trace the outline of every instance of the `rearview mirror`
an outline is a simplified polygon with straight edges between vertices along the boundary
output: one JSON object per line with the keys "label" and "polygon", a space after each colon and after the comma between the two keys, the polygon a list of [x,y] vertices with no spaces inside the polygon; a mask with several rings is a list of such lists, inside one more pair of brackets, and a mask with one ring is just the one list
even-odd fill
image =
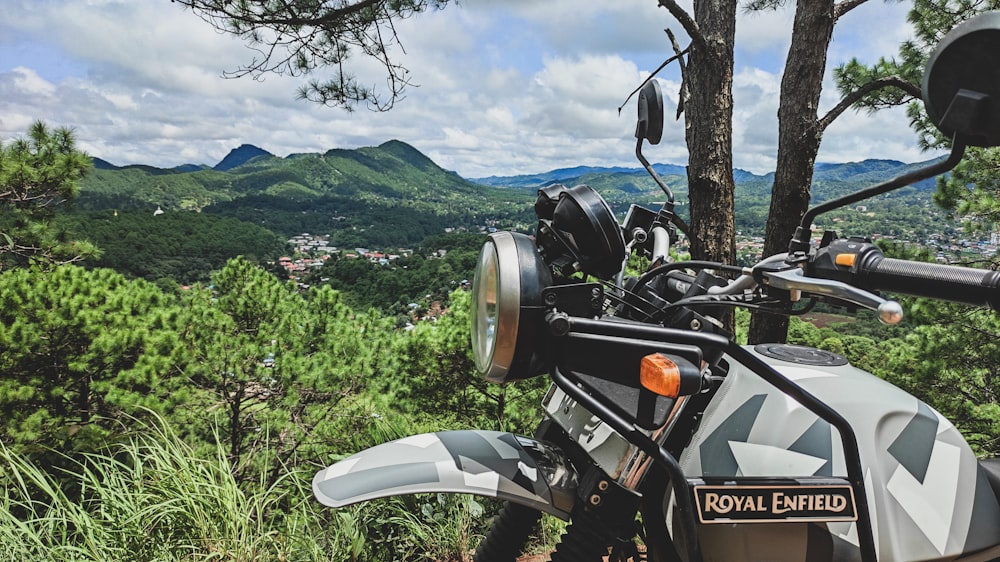
{"label": "rearview mirror", "polygon": [[965,145],[989,147],[1000,145],[1000,12],[985,12],[970,19],[951,30],[939,43],[929,59],[924,72],[922,88],[925,107],[931,121],[944,134],[950,138],[960,134]]}
{"label": "rearview mirror", "polygon": [[638,119],[635,137],[639,139],[645,139],[651,144],[655,145],[659,143],[662,137],[664,115],[662,94],[658,83],[655,79],[651,79],[641,88],[638,98]]}

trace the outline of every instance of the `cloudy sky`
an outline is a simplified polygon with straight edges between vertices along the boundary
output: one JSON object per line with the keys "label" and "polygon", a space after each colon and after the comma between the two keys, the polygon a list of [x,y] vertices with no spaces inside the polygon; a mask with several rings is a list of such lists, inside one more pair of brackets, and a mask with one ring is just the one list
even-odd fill
{"label": "cloudy sky", "polygon": [[[261,80],[224,78],[222,74],[249,62],[252,54],[240,39],[220,33],[170,0],[5,0],[0,26],[0,140],[22,134],[34,119],[75,129],[82,150],[119,165],[142,163],[163,167],[192,163],[216,164],[233,148],[247,142],[279,155],[376,145],[394,138],[411,144],[443,166],[468,177],[530,173],[577,165],[634,165],[634,100],[619,116],[617,109],[627,96],[671,51],[663,29],[681,34],[681,26],[654,0],[470,0],[402,22],[396,27],[406,52],[396,54],[416,84],[388,114],[359,109],[352,113],[295,99],[302,78],[268,75]],[[739,16],[735,86],[735,166],[759,173],[773,170],[777,135],[776,111],[781,67],[790,41],[791,9]],[[843,162],[875,157],[914,162],[934,156],[920,151],[901,111],[876,114],[848,112],[825,134],[820,161]],[[830,56],[831,66],[855,56],[866,63],[893,54],[910,33],[904,17],[908,4],[870,0],[839,22]],[[646,153],[652,161],[682,164],[687,160],[681,124],[668,119],[663,142]],[[671,117],[679,84],[673,69],[661,81]],[[355,73],[378,86],[384,79],[370,63],[356,58]],[[821,110],[836,102],[836,91],[828,80]]]}

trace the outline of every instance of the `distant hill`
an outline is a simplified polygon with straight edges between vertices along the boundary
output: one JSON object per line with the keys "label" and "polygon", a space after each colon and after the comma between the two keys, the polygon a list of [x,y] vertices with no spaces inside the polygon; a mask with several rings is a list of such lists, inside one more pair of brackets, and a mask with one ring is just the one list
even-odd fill
{"label": "distant hill", "polygon": [[98,158],[94,157],[92,159],[95,169],[106,170],[112,170],[117,169],[119,167],[105,160]]}
{"label": "distant hill", "polygon": [[265,150],[250,144],[244,144],[230,151],[213,169],[220,171],[228,171],[245,164],[258,157],[273,157],[274,155]]}
{"label": "distant hill", "polygon": [[530,224],[533,195],[474,184],[442,168],[411,145],[393,140],[376,147],[330,150],[325,153],[294,154],[282,159],[249,144],[235,149],[213,168],[191,165],[170,169],[134,165],[119,167],[95,158],[95,170],[82,181],[76,208],[83,210],[127,210],[202,211],[244,220],[288,237],[304,232],[333,232],[336,245],[416,244],[428,236],[450,229],[478,230],[489,222],[498,227],[523,228]]}
{"label": "distant hill", "polygon": [[182,164],[171,169],[179,172],[193,172],[202,170],[209,169],[209,167],[205,165],[197,164]]}
{"label": "distant hill", "polygon": [[[470,181],[484,185],[489,185],[497,187],[536,188],[554,183],[575,184],[574,180],[587,176],[591,176],[607,174],[632,174],[642,169],[634,167],[610,167],[578,166],[569,168],[563,168],[537,174],[533,174],[510,176],[492,176],[480,178],[470,178]],[[653,168],[659,175],[686,175],[686,167],[669,164],[654,164]]]}
{"label": "distant hill", "polygon": [[[343,248],[416,248],[427,239],[448,232],[483,233],[489,229],[532,231],[537,221],[532,209],[538,187],[556,182],[571,185],[585,183],[597,189],[621,218],[632,203],[658,208],[665,196],[643,168],[578,166],[529,175],[467,179],[443,168],[411,145],[393,139],[378,146],[295,154],[282,158],[249,144],[236,148],[214,167],[190,164],[167,169],[144,165],[119,166],[95,157],[94,170],[82,180],[75,206],[63,219],[82,238],[93,240],[104,249],[103,265],[152,279],[202,280],[229,257],[243,255],[265,261],[285,252],[284,241],[301,233],[329,235],[329,244]],[[839,229],[855,234],[876,232],[923,241],[940,227],[930,196],[935,183],[932,179],[825,217]],[[860,162],[817,165],[812,188],[813,203],[843,195],[906,173],[921,165],[884,160],[868,160]],[[736,169],[736,229],[743,236],[762,236],[769,208],[773,174],[759,175]],[[654,167],[676,196],[678,215],[688,219],[686,167],[659,163]]]}
{"label": "distant hill", "polygon": [[[662,199],[662,193],[644,169],[637,167],[593,167],[581,166],[557,169],[543,173],[509,176],[491,176],[469,180],[484,185],[534,191],[540,187],[554,183],[573,185],[584,183],[598,190],[610,203],[622,203]],[[814,200],[819,201],[894,178],[927,163],[909,164],[897,161],[872,159],[860,162],[844,163],[820,163],[816,165],[813,184]],[[737,195],[769,196],[774,173],[759,175],[740,169],[734,169],[734,179],[737,185]],[[681,195],[686,194],[686,167],[669,164],[654,164],[653,168],[674,192],[679,202],[684,203]],[[934,178],[916,184],[919,189],[932,189],[935,183]]]}
{"label": "distant hill", "polygon": [[[488,228],[531,230],[535,220],[531,208],[538,188],[552,183],[587,184],[599,191],[617,213],[624,213],[630,204],[658,205],[664,194],[642,168],[578,166],[525,175],[465,179],[444,169],[414,147],[394,139],[377,146],[352,149],[335,148],[322,153],[293,154],[283,158],[247,143],[233,150],[214,167],[187,165],[169,169],[138,165],[118,166],[96,158],[94,171],[83,180],[76,206],[82,210],[128,210],[201,211],[245,221],[287,237],[304,232],[331,233],[332,243],[342,246],[412,245],[446,230],[478,231]],[[866,160],[861,162],[817,164],[812,190],[814,204],[896,177],[922,165],[886,160]],[[764,228],[774,173],[762,175],[735,169],[738,228],[748,232]],[[688,198],[685,166],[655,163],[654,168],[675,194],[680,215],[685,216]],[[915,186],[926,200],[934,184],[933,178]],[[890,196],[905,197],[913,188]]]}

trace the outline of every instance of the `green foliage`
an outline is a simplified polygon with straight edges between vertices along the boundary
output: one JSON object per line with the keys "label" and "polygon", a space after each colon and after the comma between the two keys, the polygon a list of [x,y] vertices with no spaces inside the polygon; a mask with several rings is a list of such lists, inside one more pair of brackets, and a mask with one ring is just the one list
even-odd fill
{"label": "green foliage", "polygon": [[221,269],[229,259],[242,255],[254,262],[261,263],[282,253],[285,248],[285,241],[270,231],[251,223],[204,213],[171,212],[156,216],[149,212],[125,211],[91,211],[59,215],[55,223],[77,236],[88,239],[101,248],[101,255],[86,261],[88,266],[112,268],[129,276],[153,281],[168,279],[181,283],[207,282],[211,272]]}
{"label": "green foliage", "polygon": [[912,317],[919,324],[904,338],[885,348],[887,361],[876,372],[891,382],[900,386],[931,405],[952,421],[977,453],[984,456],[996,456],[1000,451],[1000,368],[1000,319],[992,310],[970,309],[933,301],[918,300],[910,308]]}
{"label": "green foliage", "polygon": [[[994,176],[999,157],[996,148],[967,150],[965,158],[949,175],[938,178],[938,192],[935,197],[936,203],[966,219],[966,226],[974,230],[989,231],[994,227],[1000,205],[999,187]],[[930,53],[931,48],[949,31],[962,22],[979,13],[1000,8],[1000,2],[993,0],[980,1],[960,0],[917,0],[907,18],[914,26],[916,38],[902,45],[900,53],[904,66],[922,68]],[[950,148],[951,140],[937,131],[919,104],[912,104],[908,111],[915,130],[919,133],[922,146],[938,148]]]}
{"label": "green foliage", "polygon": [[[932,51],[947,32],[978,13],[1000,8],[998,0],[916,0],[908,15],[908,20],[913,26],[914,36],[901,45],[898,59],[882,60],[869,68],[855,60],[837,69],[835,77],[842,92],[856,90],[866,82],[895,75],[913,84],[921,84],[923,70]],[[974,230],[990,231],[998,218],[998,185],[994,176],[999,157],[996,149],[969,149],[964,160],[949,175],[938,178],[938,190],[934,200],[937,204],[967,219],[966,226]],[[872,110],[909,103],[907,111],[921,146],[925,148],[949,148],[952,140],[942,135],[930,121],[922,104],[902,94],[901,90],[890,88],[863,97],[855,106]]]}
{"label": "green foliage", "polygon": [[89,271],[73,266],[62,266],[50,271],[19,269],[0,273],[0,373],[0,408],[5,422],[0,430],[0,441],[35,447],[56,447],[70,449],[101,440],[123,414],[141,409],[165,413],[182,404],[187,394],[183,388],[183,379],[171,376],[180,340],[172,325],[178,310],[155,286],[142,282],[128,282],[122,275],[106,270]]}
{"label": "green foliage", "polygon": [[453,425],[495,429],[530,434],[540,420],[538,405],[547,386],[547,379],[543,377],[513,385],[500,386],[488,384],[475,374],[469,342],[470,292],[460,290],[451,295],[449,312],[434,323],[420,322],[393,351],[401,363],[408,366],[408,376],[394,381],[392,388],[399,401],[399,405],[415,415],[421,412],[439,411]]}
{"label": "green foliage", "polygon": [[[273,72],[280,74],[306,75],[323,70],[333,74],[328,78],[311,80],[299,90],[298,97],[326,105],[338,106],[351,111],[359,103],[378,110],[389,110],[409,84],[408,71],[394,60],[393,48],[400,43],[393,23],[432,8],[443,8],[449,0],[344,1],[331,4],[326,2],[273,0],[233,3],[227,0],[175,0],[180,4],[191,9],[220,32],[230,33],[244,39],[254,52],[253,60],[234,74],[241,76],[247,74],[258,76]],[[384,69],[388,94],[358,80],[349,60],[360,53],[372,58],[368,62]]]}
{"label": "green foliage", "polygon": [[[841,92],[847,93],[861,90],[865,85],[880,79],[892,76],[898,76],[915,84],[920,84],[922,65],[905,64],[901,65],[895,60],[882,57],[872,66],[866,66],[854,59],[834,69],[834,78]],[[908,102],[913,99],[909,93],[897,87],[890,86],[878,89],[866,95],[856,106],[865,108],[873,111],[879,109],[898,106]]]}
{"label": "green foliage", "polygon": [[1000,221],[1000,181],[997,177],[996,171],[1000,165],[1000,150],[994,149],[973,148],[967,150],[966,155],[960,163],[946,176],[939,178],[935,202],[944,208],[952,211],[957,215],[963,217],[966,229],[971,231],[992,232]]}
{"label": "green foliage", "polygon": [[905,326],[893,328],[878,325],[873,318],[848,324],[834,323],[822,328],[795,318],[790,323],[788,342],[828,350],[845,356],[855,365],[896,385],[938,410],[958,428],[975,452],[982,456],[995,456],[1000,450],[1000,401],[998,397],[1000,347],[997,343],[1000,332],[1000,319],[993,311],[966,308],[930,300],[910,300]]}
{"label": "green foliage", "polygon": [[75,138],[69,129],[50,130],[43,122],[34,122],[25,137],[0,146],[0,271],[13,266],[25,266],[32,263],[62,263],[75,261],[96,251],[91,244],[70,240],[65,233],[49,225],[55,209],[71,201],[75,196],[78,183],[91,168],[89,157],[75,149]]}
{"label": "green foliage", "polygon": [[[411,331],[395,330],[393,319],[374,312],[356,313],[331,287],[314,287],[304,294],[243,259],[233,259],[212,278],[213,286],[166,294],[155,285],[106,270],[64,266],[48,271],[21,269],[0,273],[0,373],[0,406],[4,421],[0,454],[4,508],[0,514],[0,559],[86,560],[123,559],[339,560],[347,552],[358,561],[455,559],[468,550],[483,532],[496,506],[493,502],[440,496],[397,498],[338,511],[319,509],[307,484],[317,468],[364,448],[405,435],[466,425],[502,427],[528,433],[535,424],[542,383],[525,385],[515,398],[511,390],[487,388],[473,380],[468,348],[468,292],[451,294],[452,308],[435,323],[421,322]],[[464,242],[448,237],[435,242],[457,248]]]}
{"label": "green foliage", "polygon": [[[0,560],[114,560],[155,561],[227,560],[231,561],[340,560],[347,554],[351,560],[368,561],[393,559],[395,552],[379,534],[360,534],[374,531],[372,517],[361,508],[336,512],[323,508],[311,497],[311,469],[284,469],[275,481],[266,472],[257,473],[249,482],[237,480],[223,446],[206,456],[195,452],[164,422],[156,419],[140,427],[127,439],[105,451],[65,460],[69,468],[56,474],[7,448],[0,448],[0,459],[3,508],[0,512]],[[409,552],[448,552],[448,542],[435,542],[432,531],[442,535],[460,533],[461,525],[441,520],[434,526],[414,525],[429,542],[409,545]],[[383,506],[379,523],[391,527],[388,517],[404,517],[407,512],[388,514]]]}
{"label": "green foliage", "polygon": [[197,211],[215,202],[229,200],[236,196],[238,191],[231,186],[233,182],[228,174],[207,170],[188,172],[177,170],[166,170],[145,166],[129,166],[120,168],[94,170],[81,182],[77,208],[84,210],[144,210],[150,213],[159,206],[166,210],[186,210]]}
{"label": "green foliage", "polygon": [[344,293],[354,308],[378,308],[384,312],[397,315],[403,319],[410,319],[411,315],[425,313],[437,303],[447,302],[450,293],[460,287],[463,281],[471,282],[479,251],[485,238],[481,234],[456,233],[430,237],[409,257],[403,257],[386,264],[373,263],[363,258],[342,258],[330,260],[319,271],[307,278],[309,284],[324,283]]}
{"label": "green foliage", "polygon": [[494,501],[484,498],[443,494],[395,497],[370,502],[337,512],[339,528],[352,537],[350,548],[339,552],[350,556],[352,560],[378,562],[384,560],[399,560],[433,562],[444,560],[464,560],[485,532],[495,510],[491,508]]}
{"label": "green foliage", "polygon": [[[134,166],[96,170],[82,183],[78,206],[82,210],[101,211],[145,211],[135,216],[139,232],[176,226],[163,232],[167,238],[179,237],[178,226],[152,222],[181,210],[196,211],[242,221],[287,237],[307,232],[331,234],[331,244],[344,247],[411,247],[452,227],[474,232],[487,223],[507,229],[530,224],[531,194],[475,185],[441,168],[411,146],[392,140],[378,147],[330,151],[324,154],[302,154],[281,158],[257,158],[229,170],[203,170],[188,172]],[[136,259],[161,261],[158,253],[144,246]],[[254,247],[225,256],[254,255]],[[159,206],[168,214],[153,218],[151,214]],[[79,224],[95,220],[93,215],[81,217]],[[142,224],[141,216],[148,216],[149,224]]]}
{"label": "green foliage", "polygon": [[229,457],[239,474],[252,473],[265,465],[275,472],[282,463],[293,463],[345,450],[345,446],[357,444],[356,437],[365,430],[351,412],[359,407],[358,396],[394,369],[394,357],[386,351],[396,336],[390,320],[373,313],[356,314],[341,302],[340,295],[328,288],[313,289],[305,295],[243,259],[235,259],[213,277],[214,290],[194,289],[184,297],[183,334],[187,356],[192,360],[185,373],[193,387],[199,390],[199,410],[187,426],[193,433],[197,429],[201,441],[210,441],[206,421],[218,424],[226,441]]}

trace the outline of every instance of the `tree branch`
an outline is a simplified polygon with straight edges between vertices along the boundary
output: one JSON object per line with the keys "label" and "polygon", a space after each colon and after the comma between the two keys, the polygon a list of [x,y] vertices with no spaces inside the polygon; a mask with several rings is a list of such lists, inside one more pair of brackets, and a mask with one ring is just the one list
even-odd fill
{"label": "tree branch", "polygon": [[690,95],[687,80],[687,71],[685,62],[683,58],[683,53],[672,31],[669,28],[665,30],[671,43],[673,49],[678,61],[681,78],[681,83],[680,90],[678,94],[678,102],[676,112],[675,119],[679,119],[683,112]]}
{"label": "tree branch", "polygon": [[834,19],[837,20],[842,16],[859,6],[867,2],[867,0],[843,0],[834,5]]}
{"label": "tree branch", "polygon": [[[255,17],[247,16],[251,11],[234,11],[228,8],[234,3],[228,1],[208,0],[171,0],[195,11],[200,12],[213,19],[219,17],[211,13],[216,12],[225,18],[258,27],[281,26],[322,26],[339,23],[341,20],[384,2],[384,0],[361,0],[355,3],[343,5],[336,8],[329,8],[324,10],[325,2],[317,4],[314,12],[310,15],[301,16],[296,13],[287,2],[282,2],[285,7],[285,12],[264,12],[262,6],[260,14],[254,13]],[[274,15],[288,13],[290,16],[278,17]],[[416,6],[422,6],[425,2],[418,2]]]}
{"label": "tree branch", "polygon": [[667,10],[683,27],[694,45],[699,48],[706,48],[707,44],[706,40],[697,22],[683,9],[673,0],[659,0],[659,5]]}
{"label": "tree branch", "polygon": [[851,106],[858,102],[867,95],[882,89],[894,87],[899,89],[912,98],[920,98],[922,94],[920,87],[903,79],[898,74],[869,82],[849,93],[833,108],[817,122],[818,131],[822,132],[834,121]]}
{"label": "tree branch", "polygon": [[[270,72],[295,76],[307,75],[324,67],[330,67],[333,77],[311,81],[299,91],[299,98],[352,110],[357,103],[365,102],[370,108],[381,111],[390,109],[410,83],[407,68],[392,61],[392,49],[397,48],[404,53],[393,20],[407,18],[431,8],[441,8],[451,0],[256,0],[252,2],[225,0],[171,0],[195,13],[201,19],[219,31],[241,37],[255,53],[249,63],[231,71],[222,72],[225,77],[261,76]],[[375,86],[364,86],[345,68],[347,59],[359,53],[372,58],[386,71],[388,95],[382,100]]]}

